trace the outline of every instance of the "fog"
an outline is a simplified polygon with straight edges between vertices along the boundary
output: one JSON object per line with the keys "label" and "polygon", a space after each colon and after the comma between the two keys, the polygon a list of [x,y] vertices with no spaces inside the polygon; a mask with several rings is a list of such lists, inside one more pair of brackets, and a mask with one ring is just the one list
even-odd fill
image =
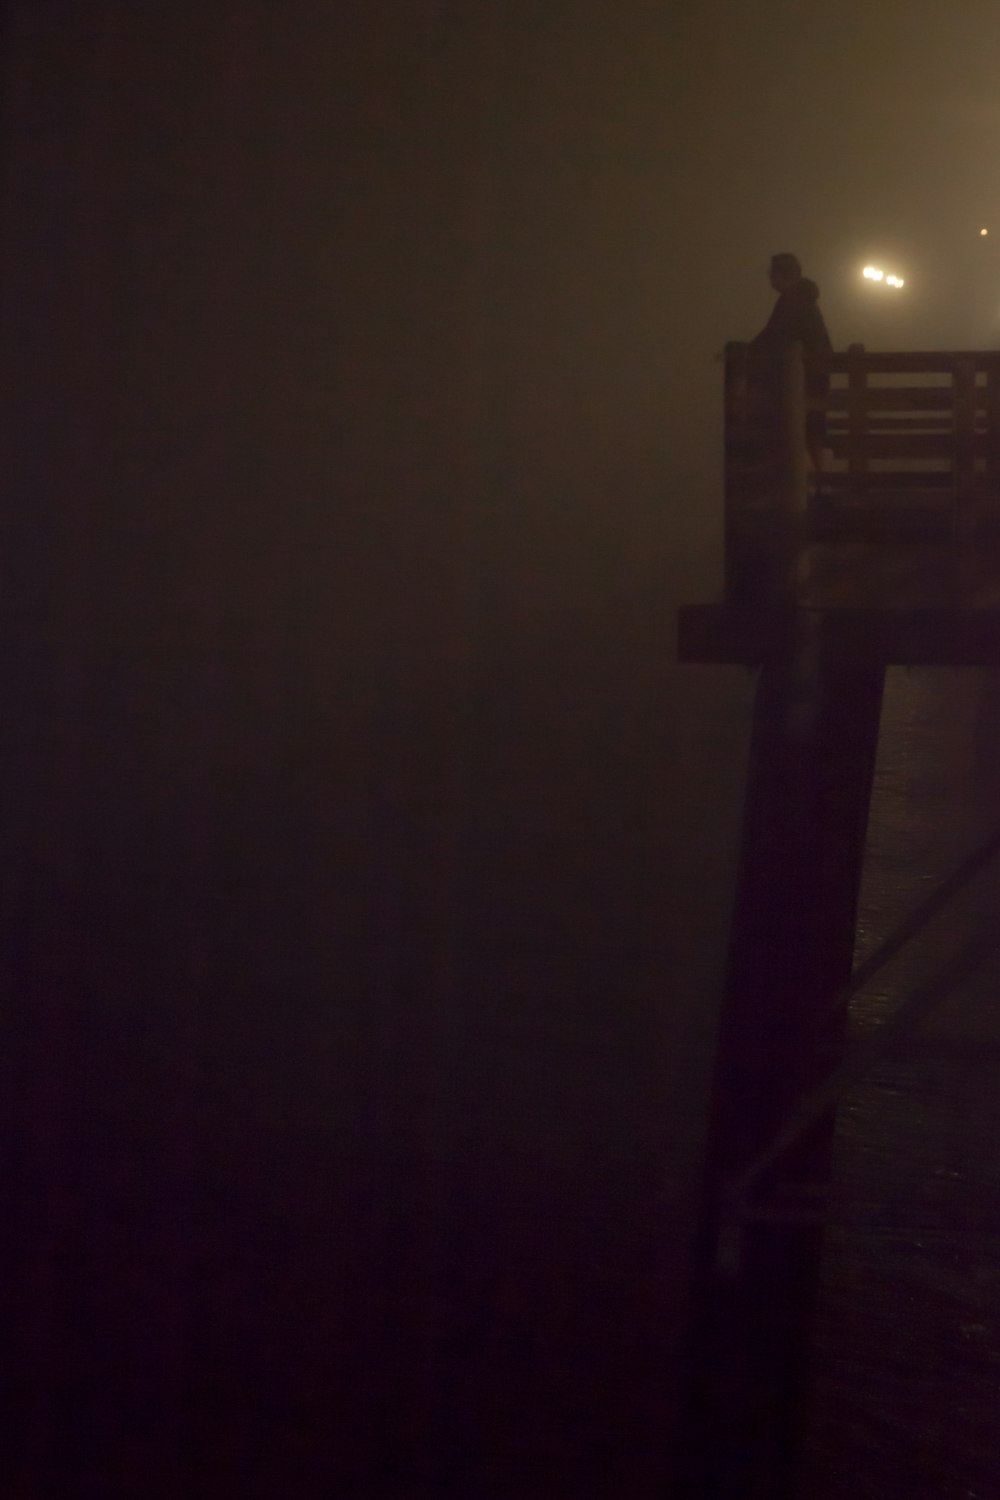
{"label": "fog", "polygon": [[[991,5],[679,3],[416,4],[15,2],[8,6],[3,165],[3,435],[10,503],[2,565],[9,781],[7,986],[13,1214],[24,1231],[5,1278],[18,1329],[12,1493],[68,1493],[86,1469],[104,1493],[530,1497],[661,1493],[669,1452],[694,1198],[737,832],[752,680],[744,669],[679,668],[674,661],[674,611],[721,586],[721,347],[765,322],[769,255],[791,249],[815,280],[836,346],[988,345],[996,338],[992,224],[997,14]],[[893,301],[861,280],[862,265],[883,260],[907,280]],[[114,1436],[123,1409],[138,1434],[130,1448]]]}
{"label": "fog", "polygon": [[[386,28],[353,79],[363,126],[355,136],[348,193],[362,198],[385,240],[397,236],[398,288],[388,297],[415,337],[404,358],[440,381],[469,359],[482,405],[476,417],[522,506],[517,530],[525,546],[563,495],[584,531],[596,505],[625,546],[648,554],[686,551],[707,586],[717,537],[719,438],[717,354],[727,339],[752,335],[770,309],[765,267],[773,250],[792,249],[821,287],[826,315],[838,348],[858,340],[874,347],[989,347],[1000,330],[1000,296],[995,289],[999,238],[980,240],[997,202],[987,174],[992,134],[1000,125],[987,61],[998,22],[985,5],[947,20],[908,4],[835,8],[655,5],[514,7],[482,18],[464,33],[445,9]],[[895,300],[858,280],[867,262],[891,264],[907,281]],[[356,338],[371,350],[372,302],[357,307]],[[360,104],[378,94],[384,102],[376,123]],[[388,288],[376,275],[369,291],[383,309]],[[445,343],[453,326],[463,329],[460,349]],[[357,240],[370,262],[371,233]]]}

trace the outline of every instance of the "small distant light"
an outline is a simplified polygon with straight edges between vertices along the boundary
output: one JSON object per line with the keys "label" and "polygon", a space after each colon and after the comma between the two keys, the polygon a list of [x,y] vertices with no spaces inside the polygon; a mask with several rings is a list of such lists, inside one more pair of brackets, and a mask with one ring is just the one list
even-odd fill
{"label": "small distant light", "polygon": [[985,227],[980,229],[980,236],[983,237],[987,236],[989,232],[988,228]]}
{"label": "small distant light", "polygon": [[876,267],[868,266],[864,268],[862,275],[867,279],[879,282],[884,279],[884,272]]}
{"label": "small distant light", "polygon": [[897,288],[901,288],[905,285],[903,279],[893,275],[889,275],[885,278],[887,285]]}

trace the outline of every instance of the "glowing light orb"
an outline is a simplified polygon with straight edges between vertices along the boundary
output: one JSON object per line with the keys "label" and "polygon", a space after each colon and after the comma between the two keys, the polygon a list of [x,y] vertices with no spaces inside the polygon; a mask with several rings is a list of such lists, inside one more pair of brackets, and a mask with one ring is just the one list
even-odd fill
{"label": "glowing light orb", "polygon": [[903,278],[885,272],[880,268],[873,266],[865,266],[862,272],[863,277],[870,281],[884,284],[895,289],[901,288],[905,285]]}
{"label": "glowing light orb", "polygon": [[989,232],[988,228],[983,227],[980,231],[980,236],[983,237],[987,236]]}

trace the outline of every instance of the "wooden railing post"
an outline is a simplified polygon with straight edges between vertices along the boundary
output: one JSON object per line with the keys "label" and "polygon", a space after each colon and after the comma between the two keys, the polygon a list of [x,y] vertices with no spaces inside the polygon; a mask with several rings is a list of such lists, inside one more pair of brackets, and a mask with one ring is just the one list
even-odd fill
{"label": "wooden railing post", "polygon": [[987,369],[986,419],[987,441],[987,475],[994,506],[1000,505],[1000,364],[991,361]]}
{"label": "wooden railing post", "polygon": [[780,451],[780,492],[777,500],[782,515],[793,522],[805,512],[807,479],[805,434],[806,418],[805,380],[802,344],[794,343],[787,350],[782,361],[778,420]]}
{"label": "wooden railing post", "polygon": [[848,466],[850,491],[857,492],[865,488],[868,469],[867,437],[868,419],[866,399],[867,381],[864,362],[865,348],[863,344],[856,343],[849,345],[847,353],[850,358],[848,373]]}
{"label": "wooden railing post", "polygon": [[953,398],[955,453],[954,466],[953,525],[955,540],[962,541],[968,539],[974,520],[976,397],[976,368],[974,358],[963,354],[955,359],[953,369]]}

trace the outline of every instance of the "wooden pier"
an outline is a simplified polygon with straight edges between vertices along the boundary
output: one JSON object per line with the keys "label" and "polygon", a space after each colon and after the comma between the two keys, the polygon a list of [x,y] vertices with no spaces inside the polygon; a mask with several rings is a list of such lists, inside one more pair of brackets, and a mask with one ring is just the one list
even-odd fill
{"label": "wooden pier", "polygon": [[[869,353],[857,346],[809,371],[796,347],[781,361],[754,359],[743,345],[730,345],[726,357],[725,598],[681,609],[679,654],[684,662],[743,663],[759,667],[740,859],[719,1035],[698,1239],[694,1306],[679,1434],[677,1500],[792,1500],[797,1494],[813,1302],[817,1287],[836,1100],[775,1149],[802,1106],[835,1072],[846,1041],[846,1007],[834,1003],[851,985],[856,916],[885,670],[888,665],[1000,665],[1000,353]],[[826,413],[826,456],[820,475],[809,474],[804,436],[808,408]]]}

